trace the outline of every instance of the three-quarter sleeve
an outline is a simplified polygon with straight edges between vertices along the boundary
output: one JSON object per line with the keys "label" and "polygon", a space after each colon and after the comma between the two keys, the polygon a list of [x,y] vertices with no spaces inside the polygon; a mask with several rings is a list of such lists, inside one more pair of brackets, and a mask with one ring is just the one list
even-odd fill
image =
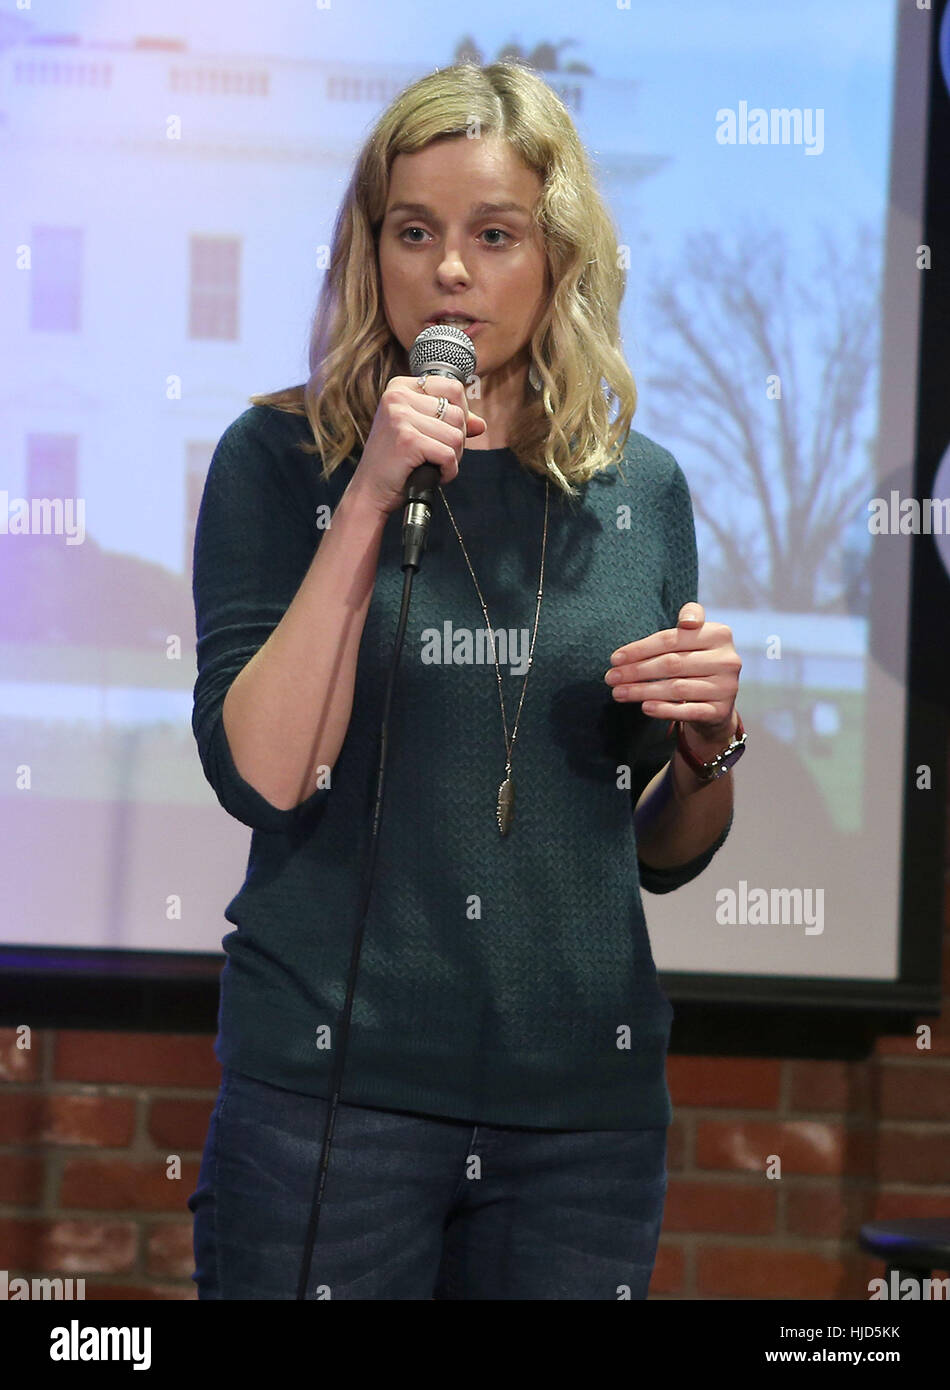
{"label": "three-quarter sleeve", "polygon": [[300,804],[287,810],[274,806],[236,770],[222,719],[223,702],[231,683],[271,634],[291,603],[309,567],[320,538],[315,508],[309,505],[304,471],[310,457],[287,447],[293,436],[282,422],[270,420],[268,407],[252,407],[230,425],[216,446],[206,478],[196,524],[193,569],[197,667],[192,722],[202,768],[222,807],[243,824],[260,831],[285,832],[296,828],[322,809],[331,793],[329,787],[317,788]]}
{"label": "three-quarter sleeve", "polygon": [[[665,564],[663,586],[663,603],[667,627],[676,628],[680,608],[688,602],[696,602],[698,595],[698,561],[693,512],[688,485],[684,474],[672,455],[668,455],[672,468],[663,513],[659,520],[665,540]],[[676,744],[675,730],[667,734],[668,721],[649,717],[637,707],[634,716],[634,753],[631,760],[633,808],[648,784],[673,756]],[[677,866],[662,869],[651,867],[637,857],[641,888],[657,894],[670,892],[690,881],[702,873],[726,839],[732,826],[733,816],[731,811],[727,822],[713,843],[699,855]]]}

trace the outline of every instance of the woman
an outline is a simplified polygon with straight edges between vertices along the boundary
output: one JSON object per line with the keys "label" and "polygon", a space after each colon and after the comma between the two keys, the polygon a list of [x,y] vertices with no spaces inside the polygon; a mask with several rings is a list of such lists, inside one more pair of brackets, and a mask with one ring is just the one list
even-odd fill
{"label": "woman", "polygon": [[[735,708],[740,663],[728,627],[707,621],[696,599],[696,552],[688,488],[673,456],[630,428],[636,390],[619,348],[618,311],[624,288],[613,230],[568,112],[543,81],[519,65],[437,70],[398,96],[362,149],[336,225],[305,386],[259,398],[222,436],[209,469],[194,545],[198,667],[193,725],[204,769],[224,808],[253,829],[246,882],[229,905],[217,1054],[224,1070],[191,1209],[195,1216],[195,1278],[201,1298],[293,1299],[318,1164],[370,820],[383,696],[402,595],[400,515],[410,471],[428,461],[442,474],[424,562],[415,582],[389,733],[386,802],[308,1297],[380,1299],[645,1299],[666,1191],[666,1053],[672,1009],[657,984],[639,889],[666,892],[700,873],[727,835],[732,816],[731,766],[744,738]],[[428,322],[463,315],[478,357],[474,413],[457,381],[409,376],[408,351]]]}

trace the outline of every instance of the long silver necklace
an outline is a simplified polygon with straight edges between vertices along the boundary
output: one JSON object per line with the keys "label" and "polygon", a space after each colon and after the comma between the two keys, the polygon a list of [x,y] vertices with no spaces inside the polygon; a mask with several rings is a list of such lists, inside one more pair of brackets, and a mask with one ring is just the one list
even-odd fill
{"label": "long silver necklace", "polygon": [[545,479],[545,505],[539,583],[535,620],[528,660],[528,668],[525,674],[513,732],[509,740],[502,688],[502,683],[494,636],[487,609],[465,546],[451,510],[441,489],[439,491],[458,539],[476,589],[483,611],[490,638],[498,685],[506,750],[505,776],[499,787],[496,814],[500,833],[504,836],[508,834],[514,816],[514,785],[511,775],[512,756],[520,720],[527,682],[531,670],[543,591],[550,479]]}

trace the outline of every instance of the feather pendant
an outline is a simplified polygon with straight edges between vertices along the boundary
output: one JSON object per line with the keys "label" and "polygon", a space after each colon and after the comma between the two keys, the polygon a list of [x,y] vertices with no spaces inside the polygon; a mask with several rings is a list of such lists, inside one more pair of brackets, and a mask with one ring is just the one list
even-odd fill
{"label": "feather pendant", "polygon": [[513,818],[514,806],[514,784],[509,776],[504,780],[499,789],[497,808],[497,814],[499,829],[502,836],[507,835]]}

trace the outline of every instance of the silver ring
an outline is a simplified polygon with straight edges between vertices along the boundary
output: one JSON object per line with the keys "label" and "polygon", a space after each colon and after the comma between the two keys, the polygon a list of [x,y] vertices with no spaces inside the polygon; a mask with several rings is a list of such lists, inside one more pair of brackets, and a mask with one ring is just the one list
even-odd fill
{"label": "silver ring", "polygon": [[438,398],[438,404],[435,418],[441,420],[449,402],[443,395]]}

